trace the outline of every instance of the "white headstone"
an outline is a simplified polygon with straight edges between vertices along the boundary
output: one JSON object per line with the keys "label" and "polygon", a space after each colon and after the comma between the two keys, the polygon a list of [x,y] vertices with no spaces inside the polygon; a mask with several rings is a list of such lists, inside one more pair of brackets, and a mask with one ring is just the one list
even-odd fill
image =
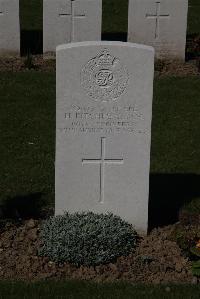
{"label": "white headstone", "polygon": [[43,52],[55,52],[57,46],[64,43],[87,41],[97,40],[101,40],[102,7],[102,0],[43,0]]}
{"label": "white headstone", "polygon": [[186,34],[187,24],[188,0],[129,0],[128,40],[132,42],[141,43],[155,47],[155,53],[157,58],[180,59],[185,59]]}
{"label": "white headstone", "polygon": [[20,52],[20,32],[19,11],[19,0],[0,0],[0,54],[2,55],[11,54],[19,54]]}
{"label": "white headstone", "polygon": [[148,219],[148,200],[151,132],[152,99],[153,87],[154,51],[152,47],[129,43],[115,42],[83,42],[58,46],[57,51],[57,100],[56,133],[56,168],[55,173],[56,177],[55,214],[61,214],[66,210],[71,212],[80,211],[93,211],[99,213],[104,213],[108,211],[120,216],[134,225],[138,231],[146,232]]}

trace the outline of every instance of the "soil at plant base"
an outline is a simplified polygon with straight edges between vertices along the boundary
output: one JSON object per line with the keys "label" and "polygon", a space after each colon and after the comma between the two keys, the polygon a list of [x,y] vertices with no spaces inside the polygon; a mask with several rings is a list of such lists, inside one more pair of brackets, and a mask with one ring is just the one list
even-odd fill
{"label": "soil at plant base", "polygon": [[[36,55],[28,58],[24,57],[0,57],[0,71],[10,71],[14,72],[29,71],[33,71],[31,70],[46,72],[55,71],[56,67],[56,62],[54,56],[44,55]],[[200,75],[200,60],[196,59],[185,63],[175,60],[159,60],[155,62],[155,75],[158,76],[170,76],[170,75],[183,77],[184,76]]]}
{"label": "soil at plant base", "polygon": [[28,71],[33,71],[31,70],[46,72],[55,71],[56,69],[56,61],[54,56],[36,55],[35,55],[28,58],[26,57],[0,57],[0,71],[4,71],[2,72],[9,71],[15,72]]}
{"label": "soil at plant base", "polygon": [[139,283],[198,283],[198,280],[193,277],[191,271],[191,263],[187,258],[183,256],[181,251],[177,244],[169,239],[174,230],[174,226],[170,226],[163,228],[153,230],[148,236],[142,238],[139,243],[135,253],[128,256],[118,258],[116,262],[105,265],[101,265],[94,267],[84,267],[86,266],[77,267],[69,263],[57,264],[45,257],[39,257],[37,253],[40,245],[41,247],[41,241],[39,237],[41,225],[41,221],[31,219],[19,224],[7,223],[0,231],[0,279],[34,281],[44,279],[77,279],[92,280],[101,282],[103,281],[126,280]]}

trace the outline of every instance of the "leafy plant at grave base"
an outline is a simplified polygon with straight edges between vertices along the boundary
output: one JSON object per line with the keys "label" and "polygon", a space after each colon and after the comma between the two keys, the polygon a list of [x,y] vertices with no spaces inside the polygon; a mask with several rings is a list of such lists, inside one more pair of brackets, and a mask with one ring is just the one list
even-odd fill
{"label": "leafy plant at grave base", "polygon": [[190,37],[188,37],[187,43],[187,47],[186,52],[187,50],[187,55],[190,54],[190,56],[189,57],[197,59],[200,55],[200,37],[199,33],[198,35],[195,34]]}
{"label": "leafy plant at grave base", "polygon": [[27,53],[26,59],[25,57],[24,64],[25,68],[30,69],[28,70],[33,69],[35,68],[35,66],[33,62],[33,58],[31,53],[30,52],[29,50]]}
{"label": "leafy plant at grave base", "polygon": [[199,240],[196,245],[197,246],[193,247],[190,249],[191,253],[198,257],[200,257],[200,240]]}
{"label": "leafy plant at grave base", "polygon": [[192,265],[192,273],[195,277],[196,276],[200,277],[200,260],[193,262]]}
{"label": "leafy plant at grave base", "polygon": [[179,219],[182,224],[185,225],[191,224],[196,225],[200,224],[200,198],[195,198],[195,199],[188,203],[183,206],[179,213]]}
{"label": "leafy plant at grave base", "polygon": [[183,251],[183,252],[192,262],[192,272],[194,276],[196,276],[200,277],[200,258],[199,260],[200,254],[200,226],[193,226],[189,225],[187,226],[180,226],[175,232],[175,239],[179,246]]}
{"label": "leafy plant at grave base", "polygon": [[43,244],[39,250],[38,254],[42,256],[48,256],[52,261],[59,262],[70,262],[78,266],[80,265],[95,266],[95,265],[108,263],[113,261],[118,257],[127,255],[134,251],[138,238],[137,234],[131,225],[124,221],[119,217],[112,214],[96,214],[92,212],[85,213],[76,213],[72,214],[66,213],[63,215],[52,217],[45,221],[41,229],[41,239]]}
{"label": "leafy plant at grave base", "polygon": [[[193,275],[198,276],[200,276],[200,259],[197,259],[199,260],[193,262],[192,265],[192,271]],[[199,240],[196,245],[197,246],[192,247],[190,250],[193,255],[198,258],[200,258],[200,240]]]}
{"label": "leafy plant at grave base", "polygon": [[192,225],[184,226],[180,224],[179,224],[171,235],[171,239],[174,241],[176,241],[179,246],[182,250],[184,254],[188,257],[192,259],[194,256],[192,255],[191,248],[195,247],[195,246],[197,242],[200,238],[200,226],[198,225],[196,226]]}
{"label": "leafy plant at grave base", "polygon": [[159,72],[164,71],[162,70],[166,67],[167,61],[166,60],[158,59],[156,59],[155,64],[155,71]]}

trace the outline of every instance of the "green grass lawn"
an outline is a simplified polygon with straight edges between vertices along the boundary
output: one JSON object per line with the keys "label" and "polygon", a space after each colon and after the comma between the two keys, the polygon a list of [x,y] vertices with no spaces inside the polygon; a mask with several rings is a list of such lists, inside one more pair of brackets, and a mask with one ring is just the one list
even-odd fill
{"label": "green grass lawn", "polygon": [[200,174],[200,169],[199,159],[200,155],[200,116],[200,77],[191,77],[183,78],[169,77],[156,80],[154,86],[153,120],[152,133],[151,172],[161,173],[191,173]]}
{"label": "green grass lawn", "polygon": [[[17,196],[23,196],[40,193],[46,202],[54,204],[54,160],[55,154],[54,150],[55,146],[55,73],[30,72],[12,73],[0,73],[0,92],[1,96],[0,107],[1,114],[0,121],[0,134],[1,138],[0,149],[1,154],[0,165],[0,175],[1,179],[0,190],[0,201]],[[151,164],[151,173],[163,173],[200,174],[200,166],[199,162],[200,150],[200,120],[199,116],[200,110],[200,77],[176,78],[165,77],[155,80],[153,112],[152,139]]]}
{"label": "green grass lawn", "polygon": [[189,4],[188,21],[188,33],[191,34],[200,34],[200,1],[198,0],[189,0]]}
{"label": "green grass lawn", "polygon": [[[128,0],[103,0],[103,32],[127,32],[128,14]],[[22,30],[42,30],[42,0],[20,0],[21,16],[21,24]],[[200,33],[200,0],[189,0],[189,5],[188,28],[188,33],[191,34],[196,33]]]}
{"label": "green grass lawn", "polygon": [[164,286],[147,286],[124,283],[96,284],[95,283],[71,281],[67,282],[55,282],[43,282],[32,284],[16,283],[0,282],[0,299],[34,299],[45,298],[52,299],[50,298],[59,299],[65,298],[72,299],[81,299],[79,298],[88,299],[199,299],[200,286],[190,286],[186,285],[176,286],[176,285],[168,287]]}
{"label": "green grass lawn", "polygon": [[40,192],[47,194],[48,199],[53,196],[54,180],[54,146],[55,108],[55,74],[29,73],[21,73],[15,74],[9,73],[0,75],[0,89],[2,93],[1,100],[1,107],[0,111],[6,111],[1,116],[1,123],[0,127],[1,143],[0,147],[1,157],[1,188],[0,194],[4,197],[10,196],[32,194]]}
{"label": "green grass lawn", "polygon": [[20,0],[20,4],[21,28],[23,30],[42,30],[43,26],[43,0]]}

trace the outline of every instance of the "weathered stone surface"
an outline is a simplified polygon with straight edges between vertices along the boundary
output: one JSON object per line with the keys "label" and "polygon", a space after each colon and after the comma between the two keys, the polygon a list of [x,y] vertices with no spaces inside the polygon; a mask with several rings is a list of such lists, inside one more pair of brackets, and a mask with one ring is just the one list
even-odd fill
{"label": "weathered stone surface", "polygon": [[20,52],[20,32],[19,11],[19,0],[0,0],[0,55],[13,55],[17,54],[17,56]]}
{"label": "weathered stone surface", "polygon": [[102,0],[43,0],[43,52],[55,52],[57,46],[64,43],[87,41],[97,40],[101,40],[101,33],[102,11]]}
{"label": "weathered stone surface", "polygon": [[158,0],[160,1],[152,0],[129,0],[129,11],[128,40],[132,42],[140,43],[153,46],[155,49],[156,58],[166,58],[170,59],[172,58],[185,59],[186,32],[187,26],[188,0]]}
{"label": "weathered stone surface", "polygon": [[56,214],[61,214],[66,210],[71,212],[88,210],[99,213],[109,211],[132,223],[138,231],[147,232],[150,151],[153,78],[154,50],[150,47],[130,43],[112,42],[84,42],[58,46],[57,51],[57,109],[56,132],[56,189],[55,208]]}

